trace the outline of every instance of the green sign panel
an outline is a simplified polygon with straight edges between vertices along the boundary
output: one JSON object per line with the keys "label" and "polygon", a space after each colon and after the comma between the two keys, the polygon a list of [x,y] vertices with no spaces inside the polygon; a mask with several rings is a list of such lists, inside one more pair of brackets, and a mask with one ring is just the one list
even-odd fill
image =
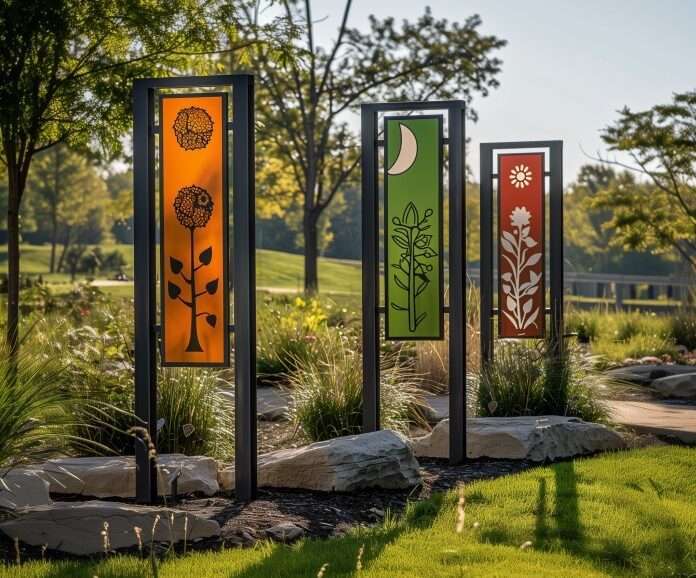
{"label": "green sign panel", "polygon": [[442,115],[430,116],[385,117],[385,274],[386,338],[394,340],[443,339],[443,311],[442,168]]}

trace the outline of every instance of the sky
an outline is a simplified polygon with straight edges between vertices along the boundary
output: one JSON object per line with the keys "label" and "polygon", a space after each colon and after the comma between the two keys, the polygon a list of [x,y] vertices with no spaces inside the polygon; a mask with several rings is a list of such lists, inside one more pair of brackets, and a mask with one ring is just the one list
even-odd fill
{"label": "sky", "polygon": [[[429,4],[435,17],[461,21],[477,12],[482,18],[481,32],[507,39],[508,45],[498,52],[503,62],[499,88],[485,98],[476,97],[473,105],[479,116],[478,123],[467,123],[467,134],[471,140],[470,167],[478,178],[478,146],[480,142],[559,139],[564,141],[564,180],[571,183],[581,165],[592,161],[586,156],[608,155],[600,137],[600,130],[618,119],[617,111],[627,105],[634,110],[643,110],[655,104],[669,102],[673,93],[696,89],[696,0],[485,0],[431,0],[427,2],[412,0],[354,0],[350,26],[366,29],[369,15],[414,20]],[[345,0],[314,0],[313,9],[318,43],[328,44],[335,35]]]}

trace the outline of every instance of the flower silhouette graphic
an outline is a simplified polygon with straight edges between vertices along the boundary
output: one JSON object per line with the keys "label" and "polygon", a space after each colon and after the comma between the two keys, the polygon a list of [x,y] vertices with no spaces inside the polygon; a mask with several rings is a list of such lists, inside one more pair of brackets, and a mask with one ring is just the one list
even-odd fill
{"label": "flower silhouette graphic", "polygon": [[195,233],[196,228],[203,228],[208,224],[213,212],[214,204],[210,195],[205,189],[195,185],[180,188],[175,198],[173,205],[178,222],[189,230],[190,238],[190,246],[188,276],[184,271],[184,262],[170,255],[170,270],[174,275],[178,275],[189,287],[190,300],[185,299],[182,295],[182,287],[170,280],[167,287],[169,299],[178,300],[190,309],[190,320],[189,341],[186,352],[203,352],[198,336],[197,325],[198,317],[204,317],[209,326],[215,327],[217,320],[217,315],[204,311],[199,312],[197,306],[198,299],[206,294],[212,295],[217,292],[219,282],[218,278],[208,281],[202,291],[197,291],[196,284],[197,280],[196,273],[201,269],[211,264],[213,257],[213,249],[211,245],[198,255],[198,264],[196,264]]}
{"label": "flower silhouette graphic", "polygon": [[203,109],[198,107],[189,107],[180,110],[177,114],[173,126],[174,131],[178,144],[186,150],[192,150],[204,148],[209,144],[213,131],[213,121],[209,114]]}
{"label": "flower silhouette graphic", "polygon": [[519,189],[527,187],[532,181],[532,173],[528,166],[521,164],[515,166],[510,172],[509,177],[512,185]]}

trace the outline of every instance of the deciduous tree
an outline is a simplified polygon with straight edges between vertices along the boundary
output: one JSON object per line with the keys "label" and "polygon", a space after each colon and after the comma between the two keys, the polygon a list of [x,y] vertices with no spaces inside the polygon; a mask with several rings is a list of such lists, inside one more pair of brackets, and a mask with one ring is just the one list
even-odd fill
{"label": "deciduous tree", "polygon": [[[318,289],[317,263],[320,219],[338,193],[354,176],[359,160],[356,137],[346,122],[346,114],[362,101],[379,100],[423,100],[431,98],[462,98],[470,105],[475,93],[486,95],[489,89],[496,86],[501,62],[493,53],[505,43],[494,36],[479,33],[481,19],[475,15],[461,23],[435,18],[428,8],[418,20],[397,23],[394,18],[379,19],[371,16],[366,32],[348,26],[353,1],[346,0],[339,27],[329,47],[320,47],[315,40],[315,15],[311,0],[283,0],[282,6],[287,18],[299,33],[289,38],[303,59],[275,59],[266,47],[260,45],[253,56],[260,74],[259,91],[260,140],[272,143],[274,151],[282,158],[294,181],[293,189],[301,198],[303,210],[303,232],[305,259],[305,290],[312,293]],[[255,23],[258,10],[248,10],[245,15],[251,24]],[[475,118],[474,110],[469,107],[469,118]]]}

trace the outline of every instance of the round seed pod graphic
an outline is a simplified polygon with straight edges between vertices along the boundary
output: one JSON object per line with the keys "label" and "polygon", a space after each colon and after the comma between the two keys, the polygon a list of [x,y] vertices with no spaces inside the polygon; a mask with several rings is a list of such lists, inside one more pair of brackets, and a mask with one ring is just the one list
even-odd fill
{"label": "round seed pod graphic", "polygon": [[182,109],[178,112],[174,122],[173,127],[178,144],[186,150],[192,150],[204,148],[209,144],[213,131],[213,121],[211,117],[204,109],[197,107],[188,107]]}
{"label": "round seed pod graphic", "polygon": [[177,219],[181,225],[190,229],[201,228],[206,226],[213,212],[213,201],[209,193],[204,189],[195,185],[181,188],[178,192],[174,200],[174,207]]}

